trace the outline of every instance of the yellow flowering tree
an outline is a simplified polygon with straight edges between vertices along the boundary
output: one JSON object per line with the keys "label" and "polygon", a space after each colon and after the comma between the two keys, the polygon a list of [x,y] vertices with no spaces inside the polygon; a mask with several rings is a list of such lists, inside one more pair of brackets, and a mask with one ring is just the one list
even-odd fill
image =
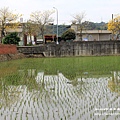
{"label": "yellow flowering tree", "polygon": [[[112,32],[112,36],[116,35],[117,37],[116,38],[117,40],[120,34],[120,16],[118,16],[108,22],[108,30]],[[114,39],[113,37],[112,39]]]}

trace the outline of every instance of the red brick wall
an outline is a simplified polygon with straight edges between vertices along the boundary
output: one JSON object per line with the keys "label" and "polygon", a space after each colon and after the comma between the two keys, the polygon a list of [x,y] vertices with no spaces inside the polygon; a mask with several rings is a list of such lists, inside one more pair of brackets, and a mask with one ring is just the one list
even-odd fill
{"label": "red brick wall", "polygon": [[16,45],[8,45],[0,44],[0,54],[13,54],[17,53],[17,49]]}

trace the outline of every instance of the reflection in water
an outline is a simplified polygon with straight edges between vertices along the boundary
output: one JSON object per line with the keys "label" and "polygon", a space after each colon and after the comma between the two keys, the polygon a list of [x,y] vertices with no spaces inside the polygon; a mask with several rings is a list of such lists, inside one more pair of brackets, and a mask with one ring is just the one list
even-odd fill
{"label": "reflection in water", "polygon": [[[19,72],[19,77],[21,76],[21,80],[20,77],[18,83],[19,84],[10,85],[5,83],[5,79],[1,78],[1,81],[2,85],[0,91],[0,120],[119,120],[120,118],[120,100],[119,93],[118,89],[116,92],[116,89],[120,88],[118,84],[119,80],[119,74],[114,73],[112,77],[102,77],[98,78],[86,77],[78,77],[75,81],[71,81],[65,77],[62,73],[58,73],[57,75],[44,75],[44,72],[39,72],[36,76],[36,70],[34,69],[32,69],[27,70],[27,77],[25,77],[25,73],[21,70]],[[112,108],[116,108],[115,110]]]}
{"label": "reflection in water", "polygon": [[117,72],[115,71],[111,73],[113,73],[113,76],[112,76],[110,81],[109,79],[108,86],[109,87],[111,91],[119,93],[120,96],[120,72],[119,71]]}

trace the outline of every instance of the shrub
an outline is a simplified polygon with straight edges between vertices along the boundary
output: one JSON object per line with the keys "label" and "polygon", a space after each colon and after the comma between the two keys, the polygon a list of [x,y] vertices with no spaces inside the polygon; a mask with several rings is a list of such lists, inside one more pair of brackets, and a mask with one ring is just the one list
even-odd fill
{"label": "shrub", "polygon": [[11,33],[7,35],[3,38],[3,43],[6,44],[13,44],[18,45],[18,44],[20,40],[19,36],[18,38],[18,33],[14,32],[15,33]]}
{"label": "shrub", "polygon": [[76,36],[75,37],[75,33],[73,29],[69,29],[63,33],[61,37],[64,41],[69,40],[74,40]]}

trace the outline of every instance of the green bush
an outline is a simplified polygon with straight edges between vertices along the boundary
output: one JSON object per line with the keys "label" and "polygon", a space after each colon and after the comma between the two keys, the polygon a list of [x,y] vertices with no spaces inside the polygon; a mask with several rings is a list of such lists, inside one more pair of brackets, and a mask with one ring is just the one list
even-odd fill
{"label": "green bush", "polygon": [[63,33],[61,37],[62,39],[62,40],[66,41],[67,40],[74,40],[76,36],[75,37],[75,33],[73,29],[69,29]]}
{"label": "green bush", "polygon": [[18,45],[18,44],[20,40],[19,36],[18,38],[18,33],[14,32],[15,33],[11,33],[5,36],[2,41],[3,41],[4,44],[13,44]]}

